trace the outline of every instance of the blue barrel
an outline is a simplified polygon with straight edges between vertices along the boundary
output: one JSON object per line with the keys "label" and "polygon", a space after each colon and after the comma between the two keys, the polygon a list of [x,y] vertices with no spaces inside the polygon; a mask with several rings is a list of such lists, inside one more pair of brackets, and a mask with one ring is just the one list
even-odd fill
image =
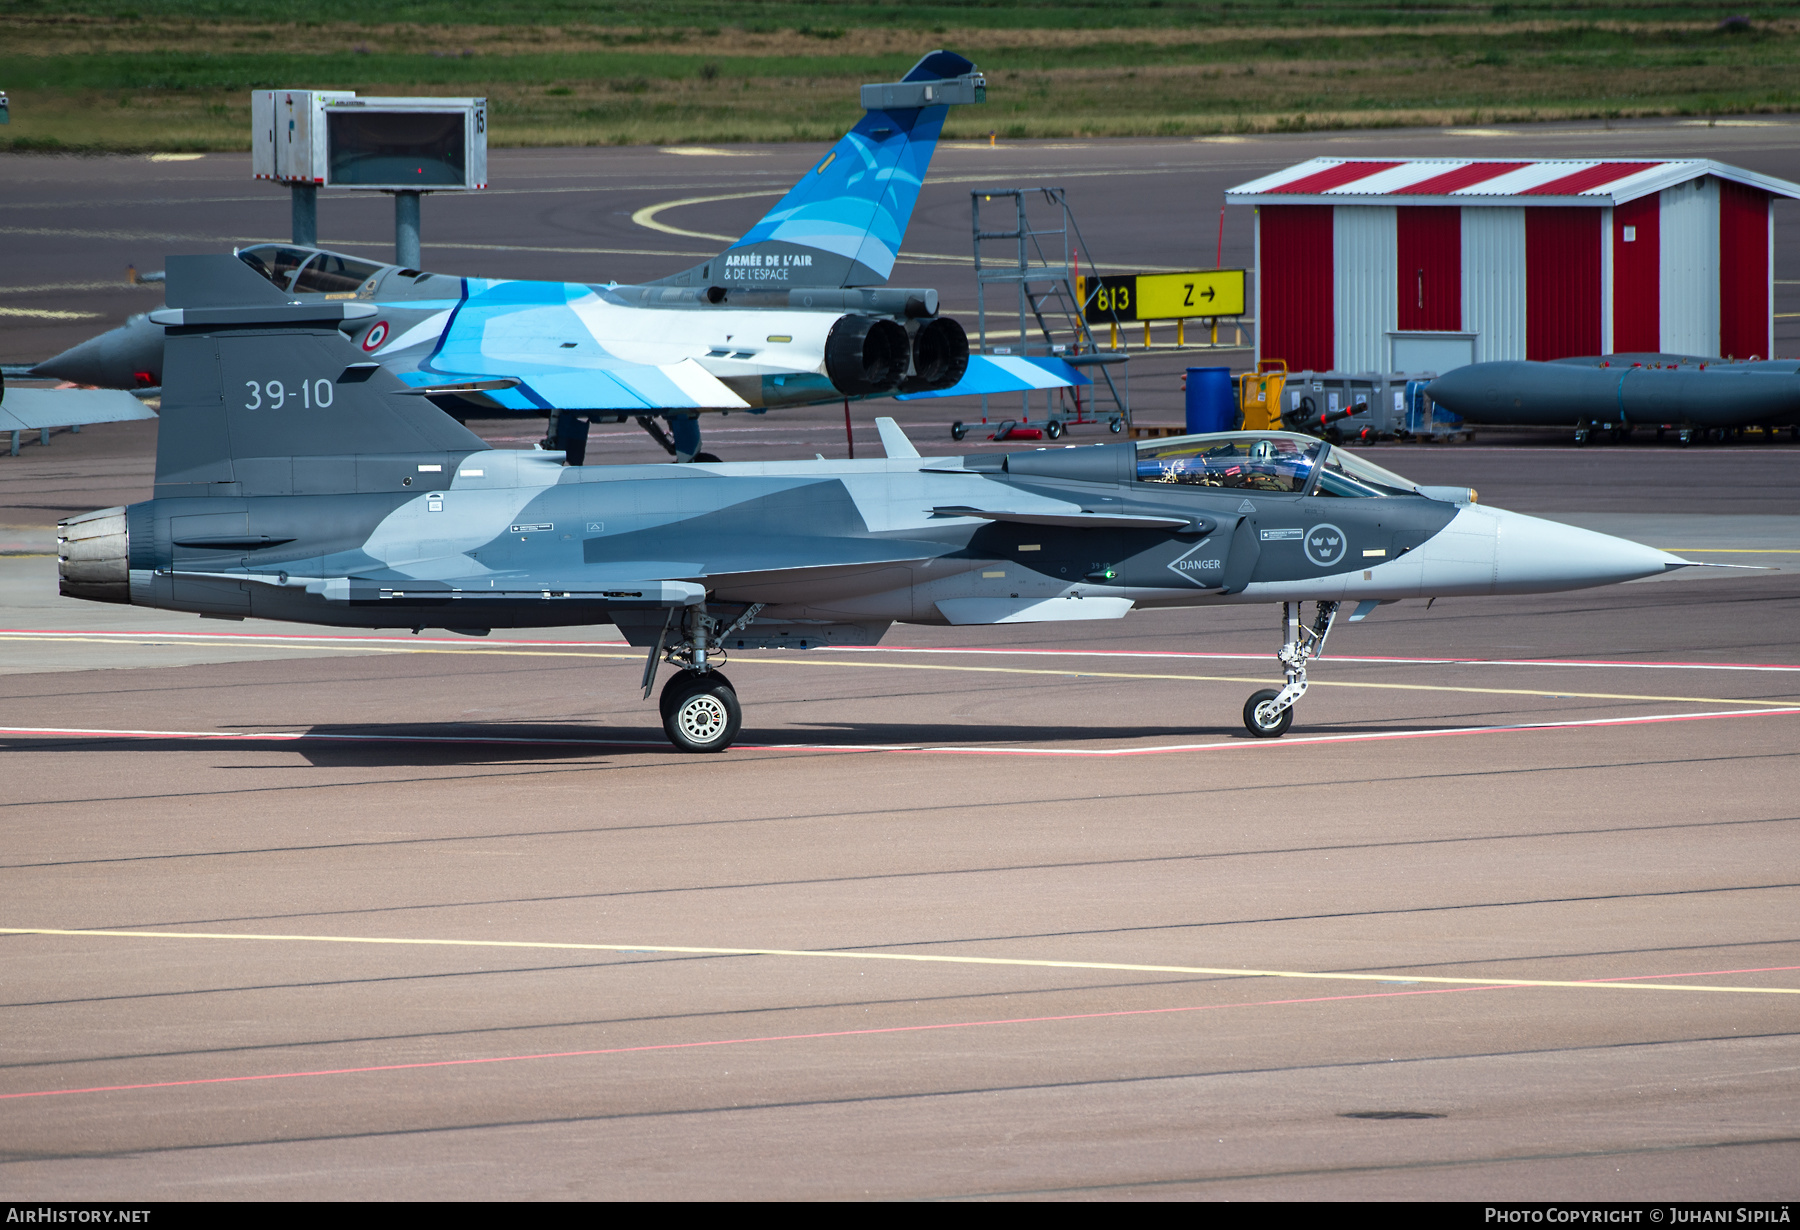
{"label": "blue barrel", "polygon": [[1200,434],[1235,430],[1237,424],[1237,409],[1233,395],[1230,367],[1189,367],[1186,376],[1186,430],[1188,434]]}

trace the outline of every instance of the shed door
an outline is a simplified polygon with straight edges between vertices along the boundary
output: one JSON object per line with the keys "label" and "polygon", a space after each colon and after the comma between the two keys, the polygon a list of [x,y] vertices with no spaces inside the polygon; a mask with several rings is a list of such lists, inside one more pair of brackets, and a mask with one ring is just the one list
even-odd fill
{"label": "shed door", "polygon": [[1526,255],[1527,360],[1543,361],[1601,353],[1602,286],[1601,281],[1601,209],[1580,207],[1534,207],[1525,209]]}

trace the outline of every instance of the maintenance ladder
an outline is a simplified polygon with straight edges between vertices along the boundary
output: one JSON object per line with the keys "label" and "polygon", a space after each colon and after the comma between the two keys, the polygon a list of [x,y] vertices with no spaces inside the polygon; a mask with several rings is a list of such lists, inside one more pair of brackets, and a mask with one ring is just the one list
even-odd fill
{"label": "maintenance ladder", "polygon": [[[1131,422],[1124,354],[1102,353],[1084,317],[1074,286],[1081,251],[1087,248],[1062,188],[1045,186],[1036,188],[984,189],[971,192],[973,252],[977,291],[978,352],[985,355],[1055,356],[1085,370],[1095,381],[1084,397],[1082,388],[1042,390],[1042,418],[1052,439],[1060,436],[1067,425],[1105,422],[1118,433]],[[989,285],[1015,287],[1017,345],[993,346],[986,298]],[[988,203],[990,216],[1006,210],[1010,201],[1012,230],[983,230],[982,207]],[[1028,200],[1034,193],[1041,195],[1040,216],[1047,207],[1056,218],[1056,225],[1034,227],[1028,214]],[[984,245],[1004,241],[1009,245],[1005,258],[984,260]],[[1020,420],[1030,422],[1033,390],[1021,395]],[[989,395],[981,396],[984,421],[990,417]]]}

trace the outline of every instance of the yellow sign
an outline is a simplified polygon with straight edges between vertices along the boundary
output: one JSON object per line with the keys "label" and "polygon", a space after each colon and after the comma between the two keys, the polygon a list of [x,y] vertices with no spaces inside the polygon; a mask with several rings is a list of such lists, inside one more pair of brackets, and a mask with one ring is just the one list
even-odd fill
{"label": "yellow sign", "polygon": [[1084,277],[1079,292],[1083,296],[1084,316],[1090,325],[1116,322],[1229,317],[1245,315],[1245,269],[1229,269],[1169,273]]}

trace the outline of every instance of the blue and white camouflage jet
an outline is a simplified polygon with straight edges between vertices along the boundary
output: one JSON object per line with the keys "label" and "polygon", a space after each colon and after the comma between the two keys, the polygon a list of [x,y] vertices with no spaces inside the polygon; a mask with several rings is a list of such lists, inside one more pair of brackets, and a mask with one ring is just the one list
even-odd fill
{"label": "blue and white camouflage jet", "polygon": [[1645,545],[1475,504],[1468,489],[1421,487],[1317,438],[1282,432],[1242,432],[962,457],[922,458],[890,419],[879,419],[886,459],[568,467],[556,451],[494,450],[363,353],[338,327],[358,302],[289,301],[229,255],[171,258],[168,358],[153,500],[75,517],[60,526],[61,592],[67,596],[210,614],[373,628],[439,628],[479,636],[494,628],[613,624],[646,653],[645,698],[663,662],[678,668],[661,695],[664,730],[678,747],[706,753],[730,746],[742,720],[736,694],[720,669],[729,651],[876,644],[894,622],[949,625],[1120,619],[1133,609],[1280,602],[1285,636],[1277,657],[1286,683],[1250,696],[1243,722],[1259,738],[1284,734],[1341,606],[1354,603],[1352,621],[1396,599],[1566,591],[1662,574],[1690,562]]}
{"label": "blue and white camouflage jet", "polygon": [[[640,421],[678,461],[702,459],[699,415],[708,412],[750,412],[859,399],[1005,393],[1087,384],[1087,378],[1062,359],[971,355],[963,327],[938,311],[937,291],[887,286],[950,105],[981,102],[986,83],[970,60],[938,50],[922,58],[899,82],[863,86],[864,117],[759,221],[726,251],[680,273],[643,285],[464,278],[381,264],[321,249],[266,244],[239,250],[236,255],[295,301],[348,301],[343,329],[366,355],[456,417],[543,416],[551,423],[545,443],[581,465],[590,422]],[[35,373],[112,388],[162,383],[163,330],[153,313],[40,364]]]}

